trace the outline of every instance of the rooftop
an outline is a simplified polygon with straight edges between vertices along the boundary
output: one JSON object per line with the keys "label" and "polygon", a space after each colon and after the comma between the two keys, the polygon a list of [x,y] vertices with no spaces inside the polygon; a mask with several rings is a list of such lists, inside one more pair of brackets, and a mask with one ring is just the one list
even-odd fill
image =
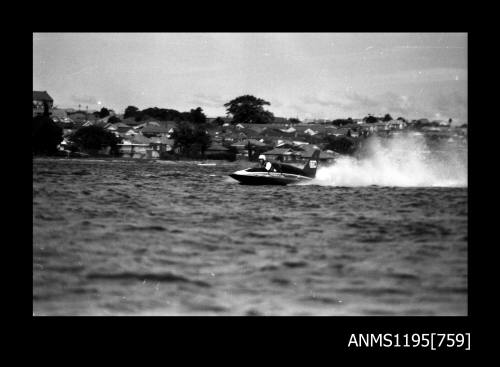
{"label": "rooftop", "polygon": [[53,101],[52,97],[46,92],[48,91],[33,91],[33,100],[49,101]]}

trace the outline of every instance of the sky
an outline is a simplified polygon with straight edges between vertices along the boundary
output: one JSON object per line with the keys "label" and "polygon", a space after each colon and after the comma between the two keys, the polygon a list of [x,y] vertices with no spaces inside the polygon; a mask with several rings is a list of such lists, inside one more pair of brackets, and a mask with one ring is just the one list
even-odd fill
{"label": "sky", "polygon": [[33,33],[33,90],[46,90],[54,100],[54,105],[61,108],[75,108],[88,106],[89,110],[107,107],[121,113],[129,104],[142,109],[149,107],[170,108],[185,112],[200,106],[208,117],[224,116],[227,112],[223,104],[241,95],[250,94],[270,102],[266,108],[276,116],[309,119],[361,118],[369,114],[382,115],[389,113],[394,117],[440,119],[452,118],[455,123],[467,123],[467,33]]}

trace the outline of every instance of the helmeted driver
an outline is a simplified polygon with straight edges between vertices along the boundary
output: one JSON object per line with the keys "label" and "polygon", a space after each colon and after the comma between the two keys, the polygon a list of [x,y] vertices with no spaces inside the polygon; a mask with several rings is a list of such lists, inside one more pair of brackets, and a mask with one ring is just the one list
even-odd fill
{"label": "helmeted driver", "polygon": [[258,158],[260,166],[263,168],[265,168],[268,172],[270,171],[272,167],[272,163],[267,161],[265,155],[261,154]]}

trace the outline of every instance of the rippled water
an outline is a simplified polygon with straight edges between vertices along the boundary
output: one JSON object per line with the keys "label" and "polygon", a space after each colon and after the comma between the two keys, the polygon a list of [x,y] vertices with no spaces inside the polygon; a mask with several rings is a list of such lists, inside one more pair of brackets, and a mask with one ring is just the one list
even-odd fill
{"label": "rippled water", "polygon": [[218,162],[216,166],[200,166],[193,162],[154,162],[95,160],[34,159],[33,164],[33,312],[37,315],[372,315],[467,315],[467,189],[458,187],[347,187],[316,185],[286,186],[242,186],[226,175],[248,164]]}

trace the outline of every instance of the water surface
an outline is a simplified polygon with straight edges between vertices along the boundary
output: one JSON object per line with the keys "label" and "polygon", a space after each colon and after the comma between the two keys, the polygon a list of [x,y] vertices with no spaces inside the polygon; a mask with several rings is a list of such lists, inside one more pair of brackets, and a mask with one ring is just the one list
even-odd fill
{"label": "water surface", "polygon": [[312,184],[286,187],[240,185],[226,175],[248,164],[218,162],[216,166],[200,166],[193,162],[161,162],[59,159],[34,159],[33,164],[33,312],[37,315],[467,315],[467,189],[462,187],[398,187],[382,186],[347,187]]}

